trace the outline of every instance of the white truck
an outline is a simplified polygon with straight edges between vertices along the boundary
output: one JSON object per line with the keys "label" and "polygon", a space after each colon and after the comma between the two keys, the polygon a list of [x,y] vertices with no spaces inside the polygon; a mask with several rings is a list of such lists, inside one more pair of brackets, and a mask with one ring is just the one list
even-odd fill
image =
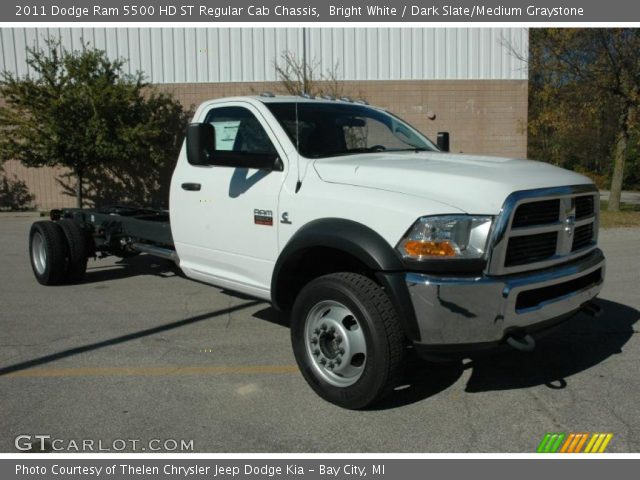
{"label": "white truck", "polygon": [[173,173],[169,211],[126,206],[51,211],[51,220],[35,222],[30,231],[30,257],[36,280],[45,285],[77,282],[86,271],[87,259],[99,254],[125,256],[143,252],[176,261],[187,277],[268,301],[289,317],[293,352],[304,378],[321,397],[345,408],[363,408],[381,399],[396,387],[409,349],[426,358],[457,355],[506,343],[524,351],[535,347],[534,334],[582,310],[596,315],[598,308],[592,301],[602,287],[606,261],[598,245],[599,193],[589,178],[542,162],[448,153],[448,134],[439,135],[438,145],[390,112],[346,99],[262,96],[217,99],[203,103],[195,114]]}

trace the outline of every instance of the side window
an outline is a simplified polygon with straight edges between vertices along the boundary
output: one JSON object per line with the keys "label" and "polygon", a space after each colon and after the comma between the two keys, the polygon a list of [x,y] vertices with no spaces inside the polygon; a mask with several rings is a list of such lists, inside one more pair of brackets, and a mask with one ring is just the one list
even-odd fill
{"label": "side window", "polygon": [[215,130],[215,136],[216,150],[240,153],[247,153],[276,155],[277,153],[266,132],[254,115],[245,107],[223,107],[210,109],[204,122],[212,124]]}

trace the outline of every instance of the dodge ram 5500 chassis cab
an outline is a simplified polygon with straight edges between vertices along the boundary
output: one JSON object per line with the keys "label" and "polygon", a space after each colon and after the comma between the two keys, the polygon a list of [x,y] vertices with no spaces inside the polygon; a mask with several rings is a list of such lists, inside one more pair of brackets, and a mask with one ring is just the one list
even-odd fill
{"label": "dodge ram 5500 chassis cab", "polygon": [[324,399],[347,408],[362,408],[379,400],[397,385],[409,349],[427,358],[457,354],[505,343],[526,351],[536,344],[531,334],[555,324],[582,309],[596,314],[597,308],[591,301],[602,288],[606,263],[598,244],[599,192],[588,178],[541,162],[448,153],[446,134],[438,146],[399,118],[383,110],[352,101],[266,95],[207,101],[198,108],[179,156],[171,182],[169,211],[123,206],[51,211],[51,221],[36,221],[30,231],[30,258],[37,281],[46,285],[78,281],[86,271],[87,259],[99,253],[126,256],[140,252],[174,260],[187,277],[269,301],[290,318],[292,345],[299,368],[310,386]]}

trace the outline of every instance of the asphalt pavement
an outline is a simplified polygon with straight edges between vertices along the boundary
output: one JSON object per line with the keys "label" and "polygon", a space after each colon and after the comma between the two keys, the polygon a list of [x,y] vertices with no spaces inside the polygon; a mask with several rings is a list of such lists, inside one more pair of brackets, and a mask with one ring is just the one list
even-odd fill
{"label": "asphalt pavement", "polygon": [[637,335],[640,305],[640,229],[604,230],[600,242],[608,260],[606,283],[599,301],[604,313],[597,320],[581,313],[538,342],[537,350],[529,354],[513,351],[446,364],[411,363],[402,386],[384,403],[367,411],[349,411],[331,405],[315,395],[297,371],[291,350],[287,323],[268,304],[185,279],[171,263],[144,255],[126,260],[111,258],[91,262],[84,282],[76,286],[42,287],[33,278],[27,255],[28,228],[35,218],[1,215],[0,230],[0,452],[15,452],[29,447],[75,451],[159,450],[210,452],[534,452],[546,432],[613,432],[607,452],[640,452],[640,341]]}

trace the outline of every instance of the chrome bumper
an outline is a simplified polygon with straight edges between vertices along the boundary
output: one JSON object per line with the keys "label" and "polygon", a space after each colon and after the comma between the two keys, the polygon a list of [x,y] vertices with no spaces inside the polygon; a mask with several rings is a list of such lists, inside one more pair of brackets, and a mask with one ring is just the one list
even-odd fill
{"label": "chrome bumper", "polygon": [[587,256],[568,264],[560,265],[544,270],[499,277],[441,277],[408,272],[406,279],[416,316],[421,336],[420,344],[438,346],[500,342],[510,330],[534,329],[537,325],[575,312],[598,294],[602,287],[605,270],[605,259],[601,250],[597,249]]}

